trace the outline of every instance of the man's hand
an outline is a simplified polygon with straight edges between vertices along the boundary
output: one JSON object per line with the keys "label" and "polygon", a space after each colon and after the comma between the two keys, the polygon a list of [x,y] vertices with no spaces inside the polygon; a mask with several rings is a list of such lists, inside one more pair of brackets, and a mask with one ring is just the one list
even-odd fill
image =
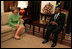
{"label": "man's hand", "polygon": [[57,25],[57,23],[53,21],[49,23],[52,23],[50,24]]}

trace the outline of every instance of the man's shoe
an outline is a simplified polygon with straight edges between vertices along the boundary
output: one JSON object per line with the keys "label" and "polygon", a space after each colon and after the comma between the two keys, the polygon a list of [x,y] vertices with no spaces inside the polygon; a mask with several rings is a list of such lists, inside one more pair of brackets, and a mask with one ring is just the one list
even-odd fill
{"label": "man's shoe", "polygon": [[50,46],[53,47],[57,46],[56,45],[56,43],[54,43]]}
{"label": "man's shoe", "polygon": [[44,44],[48,42],[48,40],[45,40],[41,43]]}

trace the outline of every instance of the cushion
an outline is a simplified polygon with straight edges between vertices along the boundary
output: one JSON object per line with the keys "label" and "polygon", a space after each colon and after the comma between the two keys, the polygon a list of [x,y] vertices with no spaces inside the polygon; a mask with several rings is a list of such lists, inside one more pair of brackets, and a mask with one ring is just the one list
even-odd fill
{"label": "cushion", "polygon": [[1,42],[7,41],[8,40],[14,37],[14,32],[13,31],[3,34],[1,34]]}
{"label": "cushion", "polygon": [[14,29],[8,26],[10,25],[3,25],[5,26],[1,26],[1,33],[8,32],[13,30]]}
{"label": "cushion", "polygon": [[6,13],[1,13],[1,22],[2,24],[0,25],[4,25],[9,24],[9,15],[12,13],[10,12]]}

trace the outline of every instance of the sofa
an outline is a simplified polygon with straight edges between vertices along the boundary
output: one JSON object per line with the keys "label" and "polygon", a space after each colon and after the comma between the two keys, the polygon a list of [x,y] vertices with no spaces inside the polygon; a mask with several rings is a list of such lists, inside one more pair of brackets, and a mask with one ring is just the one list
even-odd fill
{"label": "sofa", "polygon": [[1,42],[7,41],[8,40],[14,37],[15,31],[16,29],[9,27],[9,16],[11,13],[12,12],[8,12],[4,13],[1,13]]}

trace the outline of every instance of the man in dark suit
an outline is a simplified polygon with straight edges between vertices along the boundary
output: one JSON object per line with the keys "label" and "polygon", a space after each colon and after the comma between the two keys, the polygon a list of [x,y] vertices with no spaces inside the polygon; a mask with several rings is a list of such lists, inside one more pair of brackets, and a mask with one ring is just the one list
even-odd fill
{"label": "man in dark suit", "polygon": [[65,18],[65,14],[61,13],[60,10],[61,12],[60,7],[57,7],[55,10],[55,14],[52,14],[51,17],[49,24],[47,27],[47,29],[44,40],[42,43],[44,44],[48,42],[49,41],[49,37],[52,32],[54,34],[53,45],[52,43],[51,47],[55,47],[57,42],[58,35],[61,31],[63,29]]}

